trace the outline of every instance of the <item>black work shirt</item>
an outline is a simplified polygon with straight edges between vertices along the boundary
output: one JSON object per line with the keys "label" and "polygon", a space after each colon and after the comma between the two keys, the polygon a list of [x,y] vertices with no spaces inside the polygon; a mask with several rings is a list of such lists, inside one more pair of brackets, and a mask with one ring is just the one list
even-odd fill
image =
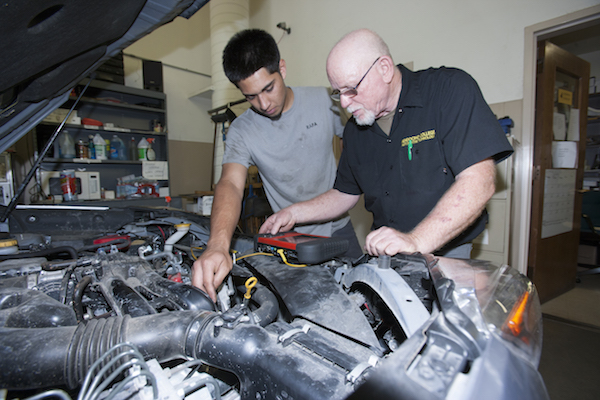
{"label": "black work shirt", "polygon": [[[461,171],[479,162],[491,157],[498,163],[512,154],[513,150],[496,118],[485,101],[477,84],[472,77],[462,70],[442,67],[413,72],[399,65],[402,75],[402,88],[397,110],[389,137],[376,124],[369,126],[358,126],[353,118],[347,123],[344,133],[344,147],[339,164],[334,188],[342,192],[355,195],[365,194],[365,208],[374,214],[373,229],[388,226],[403,232],[409,232],[427,216]],[[472,240],[483,230],[488,219],[485,211],[469,228],[444,248],[452,248]]]}

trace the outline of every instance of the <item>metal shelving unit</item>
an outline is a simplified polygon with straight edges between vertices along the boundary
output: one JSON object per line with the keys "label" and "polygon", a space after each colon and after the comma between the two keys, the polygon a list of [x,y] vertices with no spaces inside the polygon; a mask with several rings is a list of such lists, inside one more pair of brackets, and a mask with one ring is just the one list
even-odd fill
{"label": "metal shelving unit", "polygon": [[[166,105],[166,95],[161,92],[135,88],[109,82],[92,80],[76,107],[78,119],[89,118],[103,122],[103,127],[93,127],[70,123],[66,124],[63,129],[69,132],[75,143],[80,139],[87,143],[90,135],[100,134],[105,139],[111,139],[115,134],[122,139],[127,149],[133,137],[136,144],[143,138],[155,140],[152,147],[156,154],[156,161],[168,161],[168,135],[165,131],[154,131],[154,125],[160,125],[163,129],[167,126]],[[107,190],[116,190],[118,178],[129,175],[142,176],[142,160],[118,160],[76,159],[59,158],[51,150],[40,166],[40,170],[57,171],[72,169],[99,172],[101,186]],[[37,156],[59,124],[59,120],[47,118],[35,128],[34,141]],[[89,82],[86,78],[73,89],[73,93],[61,108],[70,108],[84,86]],[[159,182],[161,186],[168,186],[168,180]]]}

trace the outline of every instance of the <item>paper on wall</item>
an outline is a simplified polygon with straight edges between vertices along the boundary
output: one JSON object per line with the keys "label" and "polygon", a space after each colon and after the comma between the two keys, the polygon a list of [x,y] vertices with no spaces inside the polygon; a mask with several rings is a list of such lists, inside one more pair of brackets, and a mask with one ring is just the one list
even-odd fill
{"label": "paper on wall", "polygon": [[142,161],[142,176],[147,179],[158,180],[168,180],[168,162],[164,161]]}
{"label": "paper on wall", "polygon": [[570,141],[553,141],[552,146],[552,168],[577,168],[578,157],[577,152],[578,146],[578,142]]}
{"label": "paper on wall", "polygon": [[547,169],[545,173],[544,196],[543,204],[541,238],[543,239],[563,233],[570,232],[573,228],[574,204],[576,181],[576,169],[564,170],[559,170]]}

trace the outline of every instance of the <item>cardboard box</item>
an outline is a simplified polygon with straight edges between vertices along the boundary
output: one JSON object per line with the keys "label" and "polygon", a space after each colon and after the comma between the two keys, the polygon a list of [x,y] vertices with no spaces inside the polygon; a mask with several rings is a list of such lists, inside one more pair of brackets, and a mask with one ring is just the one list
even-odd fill
{"label": "cardboard box", "polygon": [[214,196],[204,196],[198,199],[198,205],[199,213],[205,216],[210,216],[211,214],[212,209],[212,205],[214,198]]}
{"label": "cardboard box", "polygon": [[[69,110],[67,109],[58,108],[44,118],[44,122],[56,123],[60,123],[64,120],[67,115]],[[81,118],[77,114],[77,110],[73,110],[69,118],[66,122],[67,124],[80,125],[81,123]]]}

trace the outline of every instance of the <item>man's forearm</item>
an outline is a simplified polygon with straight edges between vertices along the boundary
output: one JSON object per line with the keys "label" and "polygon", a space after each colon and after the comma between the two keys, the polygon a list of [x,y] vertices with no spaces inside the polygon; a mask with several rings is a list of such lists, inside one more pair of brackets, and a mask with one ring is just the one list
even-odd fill
{"label": "man's forearm", "polygon": [[208,242],[208,246],[213,247],[219,247],[229,249],[232,237],[237,226],[240,216],[242,199],[235,187],[226,182],[218,184],[215,191],[215,196],[211,213],[211,224],[210,237]]}
{"label": "man's forearm", "polygon": [[330,190],[310,200],[298,203],[291,206],[296,217],[296,224],[315,223],[333,220],[339,217],[352,208],[357,202],[360,196],[356,196],[343,193],[335,189]]}
{"label": "man's forearm", "polygon": [[423,253],[431,253],[439,249],[456,237],[472,224],[481,214],[495,190],[495,162],[489,158],[468,168],[458,175],[456,180],[425,219],[414,228],[410,233],[417,243],[419,251]]}
{"label": "man's forearm", "polygon": [[263,224],[260,229],[259,233],[269,233],[273,234],[282,231],[292,230],[295,225],[321,222],[333,220],[342,215],[354,206],[358,200],[360,196],[346,194],[334,189],[330,189],[329,191],[310,200],[294,204],[279,211],[268,218]]}

